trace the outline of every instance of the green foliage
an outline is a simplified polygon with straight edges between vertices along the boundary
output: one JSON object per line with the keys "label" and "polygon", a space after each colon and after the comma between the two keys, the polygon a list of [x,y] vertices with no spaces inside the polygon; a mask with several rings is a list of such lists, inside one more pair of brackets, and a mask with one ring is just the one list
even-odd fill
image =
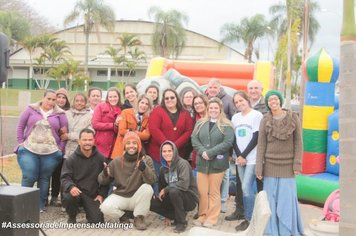
{"label": "green foliage", "polygon": [[239,24],[231,23],[227,23],[223,25],[220,31],[223,36],[221,43],[229,43],[238,42],[241,40],[243,41],[246,47],[244,55],[245,59],[250,62],[252,61],[252,57],[254,50],[254,44],[257,39],[263,37],[268,31],[268,23],[265,19],[265,16],[261,14],[257,14],[249,18],[247,16],[241,20]]}
{"label": "green foliage", "polygon": [[149,9],[148,15],[154,19],[155,23],[155,29],[154,33],[152,37],[152,45],[154,53],[163,57],[165,57],[177,59],[181,53],[185,46],[186,36],[184,27],[184,23],[187,24],[188,22],[188,16],[183,13],[176,10],[172,10],[164,11],[160,8],[155,6]]}
{"label": "green foliage", "polygon": [[19,14],[15,12],[9,11],[0,11],[0,31],[7,35],[10,39],[12,39],[11,43],[13,43],[13,41],[21,41],[25,39],[27,37],[31,35],[31,27],[29,23],[24,17]]}

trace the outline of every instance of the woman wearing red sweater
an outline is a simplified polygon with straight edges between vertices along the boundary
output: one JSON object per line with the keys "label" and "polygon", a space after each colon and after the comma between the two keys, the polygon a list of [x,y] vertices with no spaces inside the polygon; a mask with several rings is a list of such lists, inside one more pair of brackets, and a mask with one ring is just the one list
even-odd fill
{"label": "woman wearing red sweater", "polygon": [[[175,90],[171,89],[166,89],[163,93],[161,105],[155,108],[150,115],[149,120],[149,130],[151,134],[151,139],[150,143],[148,147],[148,153],[153,159],[157,177],[159,173],[160,161],[160,147],[163,142],[168,140],[174,142],[178,149],[180,156],[184,156],[184,146],[190,138],[193,128],[193,123],[189,113],[183,110],[181,103]],[[158,192],[158,188],[154,190]]]}
{"label": "woman wearing red sweater", "polygon": [[118,129],[119,116],[121,112],[121,108],[120,93],[116,88],[113,87],[108,89],[106,99],[106,101],[96,106],[93,116],[92,121],[92,125],[95,130],[95,145],[100,153],[104,155],[106,158],[110,158],[112,149],[116,136]]}

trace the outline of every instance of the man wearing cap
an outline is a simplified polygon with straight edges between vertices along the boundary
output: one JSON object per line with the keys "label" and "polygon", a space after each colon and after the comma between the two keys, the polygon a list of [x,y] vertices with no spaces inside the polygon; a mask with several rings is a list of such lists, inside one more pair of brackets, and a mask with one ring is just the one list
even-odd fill
{"label": "man wearing cap", "polygon": [[148,213],[150,208],[150,202],[153,195],[153,189],[151,185],[156,181],[156,178],[152,159],[147,155],[145,155],[142,149],[142,144],[139,137],[135,132],[130,131],[125,134],[123,141],[124,147],[124,152],[123,156],[115,159],[99,174],[98,179],[100,184],[107,185],[113,180],[116,188],[110,196],[106,198],[100,208],[107,220],[115,222],[119,219],[121,223],[129,223],[129,218],[126,216],[125,211],[133,211],[135,228],[139,230],[145,230],[147,227],[144,218]]}

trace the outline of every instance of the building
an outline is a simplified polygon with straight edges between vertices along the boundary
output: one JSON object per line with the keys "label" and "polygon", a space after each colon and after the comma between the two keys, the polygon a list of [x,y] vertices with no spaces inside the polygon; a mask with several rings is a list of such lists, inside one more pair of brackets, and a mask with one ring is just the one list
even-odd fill
{"label": "building", "polygon": [[[91,79],[90,86],[96,86],[105,89],[120,82],[126,82],[135,83],[144,78],[146,73],[146,69],[150,59],[156,56],[152,51],[151,38],[154,31],[154,23],[146,21],[136,21],[120,20],[115,23],[114,33],[107,32],[104,28],[99,27],[99,32],[91,34],[89,40],[89,61],[88,65],[89,75]],[[186,30],[186,46],[178,59],[182,60],[186,59],[199,61],[222,60],[227,60],[242,63],[247,62],[241,53],[225,45],[221,46],[220,42],[196,32]],[[120,67],[114,64],[110,56],[104,53],[108,46],[112,46],[118,48],[120,47],[118,37],[123,33],[134,33],[142,42],[140,49],[144,51],[146,55],[146,62],[143,62],[136,67],[135,71],[130,73],[128,69]],[[36,84],[32,77],[30,67],[30,55],[28,51],[24,49],[20,49],[11,55],[10,60],[10,71],[7,86],[11,88],[32,89],[36,89]],[[61,30],[55,33],[55,37],[66,41],[72,54],[73,59],[82,61],[81,67],[84,65],[85,51],[85,39],[82,25]],[[57,89],[59,85],[56,80],[52,80],[49,85],[50,88]],[[32,58],[37,58],[40,52],[34,52]],[[36,77],[36,70],[33,75]]]}

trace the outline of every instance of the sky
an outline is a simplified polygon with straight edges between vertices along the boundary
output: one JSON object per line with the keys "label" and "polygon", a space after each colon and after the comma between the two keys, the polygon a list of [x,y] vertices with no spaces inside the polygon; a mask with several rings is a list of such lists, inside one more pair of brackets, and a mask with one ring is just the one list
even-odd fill
{"label": "sky", "polygon": [[[142,20],[153,21],[147,16],[148,9],[152,6],[158,6],[164,10],[175,9],[185,13],[189,17],[189,21],[185,28],[212,38],[216,40],[221,40],[220,29],[224,23],[239,23],[243,17],[250,17],[258,13],[263,14],[269,19],[269,6],[285,1],[279,0],[179,0],[131,0],[127,1],[119,0],[104,0],[105,3],[109,5],[114,9],[117,20]],[[332,57],[339,58],[340,50],[340,33],[342,17],[342,1],[338,0],[316,0],[322,9],[315,15],[320,25],[320,29],[316,39],[310,50],[310,56],[324,47]],[[59,29],[64,29],[63,23],[64,19],[74,7],[76,0],[27,0],[28,4],[34,8],[40,15],[44,17],[54,26]],[[272,52],[278,40],[267,37],[260,42],[255,46],[260,48],[261,58],[265,60],[272,59]],[[242,43],[232,45],[235,49],[243,53],[245,48]]]}

